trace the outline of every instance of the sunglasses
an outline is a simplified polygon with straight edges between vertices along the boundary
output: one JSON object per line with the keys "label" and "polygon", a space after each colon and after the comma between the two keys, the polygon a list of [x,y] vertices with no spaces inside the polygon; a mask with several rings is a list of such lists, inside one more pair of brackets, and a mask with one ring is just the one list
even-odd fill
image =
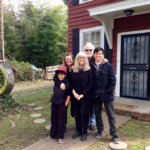
{"label": "sunglasses", "polygon": [[92,49],[85,49],[85,51],[88,51],[86,52],[91,51],[92,51]]}

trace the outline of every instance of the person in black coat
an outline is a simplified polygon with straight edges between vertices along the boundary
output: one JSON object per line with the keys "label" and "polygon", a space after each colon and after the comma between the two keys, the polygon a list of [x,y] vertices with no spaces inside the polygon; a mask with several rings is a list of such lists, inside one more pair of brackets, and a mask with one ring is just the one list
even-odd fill
{"label": "person in black coat", "polygon": [[[93,53],[94,49],[94,45],[90,42],[88,42],[84,45],[83,50],[86,54],[88,58],[89,62],[90,66],[94,60]],[[96,130],[95,129],[96,124],[95,109],[93,104],[90,106],[92,107],[92,111],[89,118],[89,129],[92,131]]]}
{"label": "person in black coat", "polygon": [[113,69],[112,65],[107,61],[104,61],[104,49],[98,47],[96,48],[95,48],[93,56],[94,56],[95,60],[92,64],[91,66],[93,74],[93,89],[92,87],[93,93],[93,100],[95,105],[96,119],[96,124],[98,132],[97,132],[95,137],[99,139],[100,138],[102,137],[102,133],[104,129],[104,127],[102,117],[102,108],[104,103],[105,110],[107,115],[110,128],[110,134],[114,143],[118,143],[119,141],[118,134],[116,129],[116,125],[115,116],[113,108],[114,100],[114,93],[116,82],[116,78]]}
{"label": "person in black coat", "polygon": [[60,66],[55,72],[58,79],[61,84],[62,82],[65,86],[65,88],[63,91],[58,84],[54,84],[53,93],[53,95],[51,99],[51,125],[50,134],[49,138],[58,138],[58,143],[60,143],[60,145],[63,141],[65,130],[64,125],[65,127],[66,121],[66,113],[67,109],[66,109],[69,103],[70,99],[69,87],[69,83],[66,77],[67,71],[66,67],[64,66]]}
{"label": "person in black coat", "polygon": [[92,72],[91,72],[87,56],[84,52],[79,52],[76,57],[75,60],[74,67],[73,71],[71,75],[71,86],[73,95],[74,103],[74,114],[76,126],[76,130],[75,134],[73,134],[72,138],[76,138],[80,136],[81,136],[80,139],[81,141],[85,141],[87,138],[87,132],[88,126],[89,116],[91,112],[91,93],[90,93],[92,85]]}
{"label": "person in black coat", "polygon": [[[63,60],[63,64],[67,69],[66,79],[68,80],[70,86],[70,77],[71,79],[70,75],[71,77],[72,68],[74,64],[74,58],[72,54],[73,53],[68,52],[66,53],[65,54]],[[55,84],[61,88],[61,90],[66,90],[65,84],[61,82],[58,78],[57,74],[55,74],[53,78],[54,84]],[[74,113],[72,105],[73,105],[72,95],[71,88],[69,88],[70,96],[71,105],[71,109],[70,113],[71,111],[71,116],[74,117]],[[66,112],[66,120],[65,118],[66,122],[65,120],[66,123],[64,127],[65,132],[67,129],[67,110]]]}

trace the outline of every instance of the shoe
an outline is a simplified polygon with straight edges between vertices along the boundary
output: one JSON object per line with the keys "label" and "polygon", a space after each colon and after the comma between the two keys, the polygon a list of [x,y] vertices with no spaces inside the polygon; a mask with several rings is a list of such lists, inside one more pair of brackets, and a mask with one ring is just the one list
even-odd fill
{"label": "shoe", "polygon": [[97,132],[95,135],[96,140],[97,139],[100,139],[102,137],[102,133],[101,132]]}
{"label": "shoe", "polygon": [[46,141],[48,141],[53,138],[50,136],[49,135],[46,139]]}
{"label": "shoe", "polygon": [[87,139],[87,134],[83,134],[80,139],[80,141],[86,141]]}
{"label": "shoe", "polygon": [[89,125],[89,130],[94,131],[95,129],[95,125],[91,125],[93,124]]}
{"label": "shoe", "polygon": [[61,144],[63,143],[63,139],[58,139],[58,143]]}
{"label": "shoe", "polygon": [[73,140],[74,139],[82,135],[78,132],[76,132],[76,133],[72,135]]}
{"label": "shoe", "polygon": [[115,144],[119,144],[119,140],[118,135],[117,137],[116,135],[112,137],[112,142]]}

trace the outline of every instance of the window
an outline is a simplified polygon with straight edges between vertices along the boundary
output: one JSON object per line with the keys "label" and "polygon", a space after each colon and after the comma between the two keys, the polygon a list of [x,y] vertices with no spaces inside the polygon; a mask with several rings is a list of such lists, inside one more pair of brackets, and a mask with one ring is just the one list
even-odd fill
{"label": "window", "polygon": [[100,27],[96,27],[85,29],[80,30],[80,51],[82,51],[84,46],[87,42],[90,42],[96,46],[94,47],[100,46],[104,48],[104,31],[102,26]]}
{"label": "window", "polygon": [[93,0],[79,0],[79,4],[84,3],[91,1]]}

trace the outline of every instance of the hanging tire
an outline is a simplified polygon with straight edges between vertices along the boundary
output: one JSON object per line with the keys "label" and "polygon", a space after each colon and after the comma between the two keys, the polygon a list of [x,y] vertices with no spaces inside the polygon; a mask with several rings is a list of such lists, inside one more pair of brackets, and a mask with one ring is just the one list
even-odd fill
{"label": "hanging tire", "polygon": [[3,63],[1,63],[0,66],[0,96],[2,96],[10,93],[12,90],[14,86],[14,74],[12,69],[9,64]]}

